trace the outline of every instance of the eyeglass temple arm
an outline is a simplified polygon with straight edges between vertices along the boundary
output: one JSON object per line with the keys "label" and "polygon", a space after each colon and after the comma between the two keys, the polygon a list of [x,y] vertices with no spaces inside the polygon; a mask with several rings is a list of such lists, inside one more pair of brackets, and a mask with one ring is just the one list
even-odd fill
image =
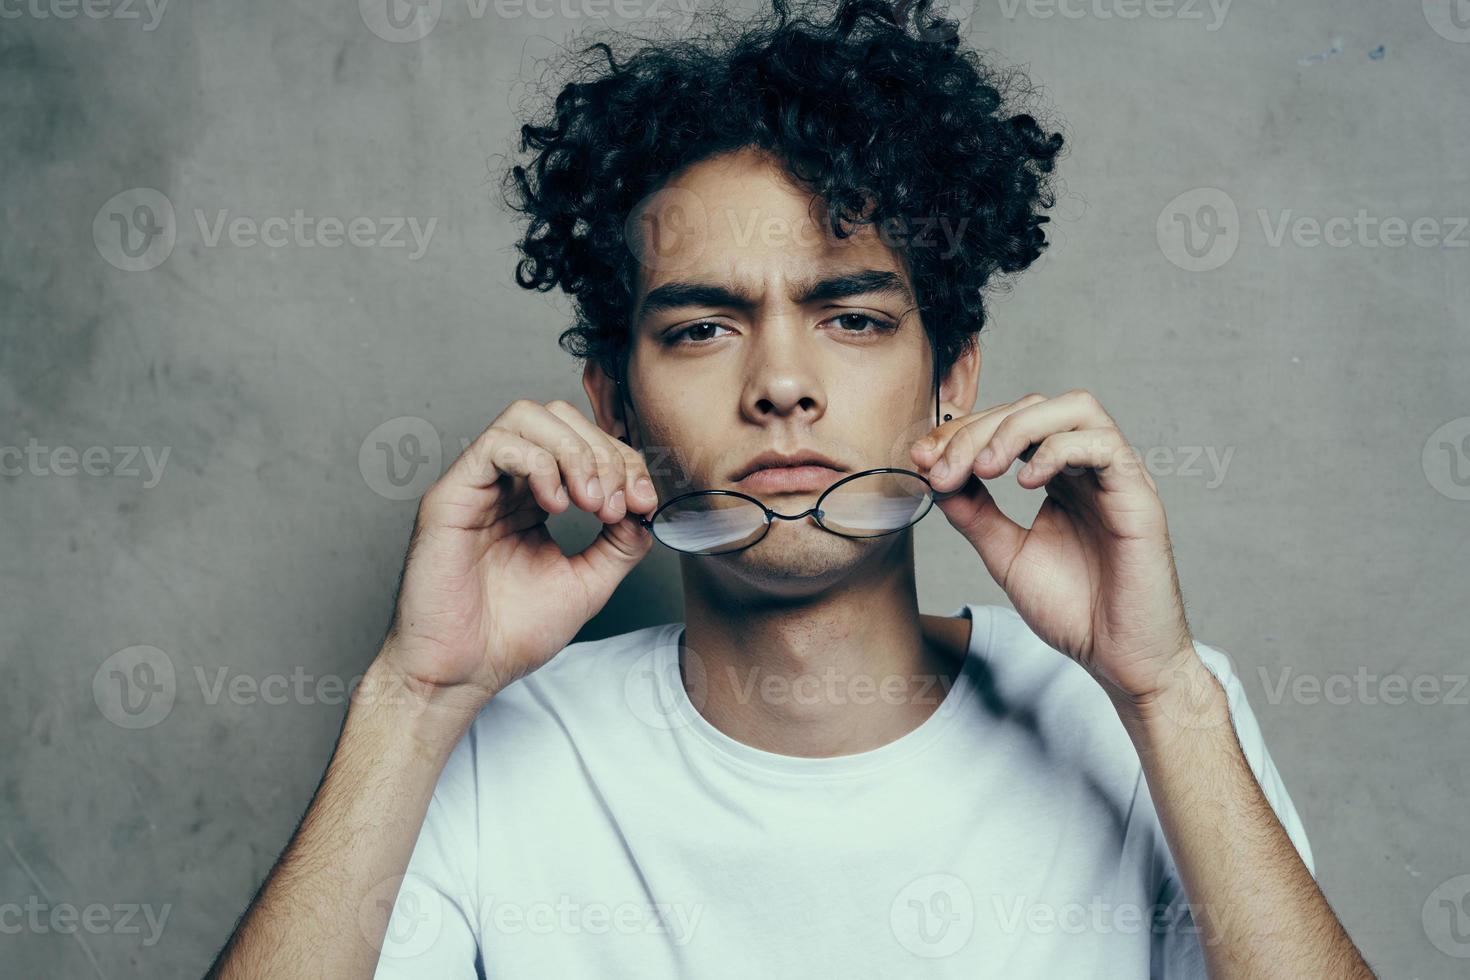
{"label": "eyeglass temple arm", "polygon": [[[937,323],[933,330],[929,332],[933,350],[933,370],[934,382],[936,429],[942,424],[940,420],[941,405],[940,398],[940,375],[939,348],[937,335],[939,329]],[[942,420],[946,422],[954,417],[946,412]]]}

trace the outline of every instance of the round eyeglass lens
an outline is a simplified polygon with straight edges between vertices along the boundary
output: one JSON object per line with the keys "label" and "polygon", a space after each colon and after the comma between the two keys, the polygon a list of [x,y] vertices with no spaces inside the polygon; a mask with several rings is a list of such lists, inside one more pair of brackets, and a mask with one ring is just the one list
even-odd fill
{"label": "round eyeglass lens", "polygon": [[914,524],[926,514],[932,502],[931,485],[915,474],[898,471],[882,471],[859,476],[838,485],[822,500],[820,518],[823,525],[832,532],[849,537],[874,537],[894,532]]}
{"label": "round eyeglass lens", "polygon": [[712,555],[741,549],[750,545],[764,533],[766,522],[764,509],[746,498],[722,493],[694,494],[671,502],[659,511],[652,525],[652,533],[666,546],[691,554]]}

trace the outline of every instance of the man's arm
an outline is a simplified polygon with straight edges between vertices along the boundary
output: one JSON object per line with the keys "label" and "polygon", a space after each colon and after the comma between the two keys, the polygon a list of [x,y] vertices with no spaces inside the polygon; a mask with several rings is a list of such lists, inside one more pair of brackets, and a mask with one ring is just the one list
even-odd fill
{"label": "man's arm", "polygon": [[333,757],[302,823],[205,980],[245,978],[372,978],[397,890],[391,883],[404,875],[437,780],[455,744],[475,717],[479,706],[466,699],[439,699],[400,678],[381,654],[356,689]]}
{"label": "man's arm", "polygon": [[1194,918],[1209,975],[1216,980],[1274,977],[1370,978],[1375,977],[1338,920],[1261,789],[1237,738],[1225,689],[1192,647],[1172,674],[1177,682],[1143,704],[1115,697],[1121,719],[1138,753],[1155,807]]}
{"label": "man's arm", "polygon": [[[494,695],[546,663],[568,644],[652,547],[653,539],[637,518],[657,510],[657,495],[642,457],[561,399],[542,405],[518,398],[464,451],[421,498],[388,637],[353,698],[332,760],[302,823],[210,972],[210,979],[372,978],[394,903],[441,773],[460,738]],[[548,516],[573,507],[598,515],[605,527],[580,553],[568,557],[544,527]]]}
{"label": "man's arm", "polygon": [[[1258,786],[1231,726],[1227,697],[1194,648],[1183,604],[1163,505],[1152,475],[1094,394],[1076,388],[1050,399],[1038,393],[947,422],[910,449],[944,499],[936,504],[969,541],[1028,626],[1050,646],[1074,658],[1100,683],[1120,712],[1138,753],[1190,906],[1199,908],[1207,967],[1213,979],[1274,976],[1372,977],[1371,973],[1337,920]],[[983,481],[1000,478],[1018,458],[1029,461],[1015,475],[1022,488],[1046,488],[1046,497],[1028,529],[999,509]],[[972,399],[973,385],[960,393]]]}

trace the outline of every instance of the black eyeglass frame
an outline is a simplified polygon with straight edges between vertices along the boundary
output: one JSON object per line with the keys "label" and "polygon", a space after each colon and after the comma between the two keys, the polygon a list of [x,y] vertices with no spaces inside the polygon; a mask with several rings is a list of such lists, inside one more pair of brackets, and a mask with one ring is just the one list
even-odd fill
{"label": "black eyeglass frame", "polygon": [[[936,500],[948,498],[961,491],[937,492],[923,475],[909,469],[896,467],[879,467],[844,476],[822,492],[814,506],[798,514],[788,515],[777,512],[756,497],[738,491],[719,489],[692,491],[673,498],[659,507],[650,518],[639,517],[639,524],[654,533],[659,543],[683,554],[710,556],[735,553],[756,545],[767,535],[775,520],[798,521],[810,516],[822,529],[839,536],[855,539],[865,539],[881,537],[907,530],[928,515]],[[927,488],[924,510],[903,526],[873,534],[851,534],[828,527],[823,521],[822,505],[828,496],[845,484],[864,477],[885,472],[899,473],[912,476],[923,482]],[[732,496],[752,502],[764,512],[765,522],[759,535],[748,543],[720,551],[690,551],[670,545],[659,538],[653,528],[659,516],[665,509],[689,498],[710,495]]]}

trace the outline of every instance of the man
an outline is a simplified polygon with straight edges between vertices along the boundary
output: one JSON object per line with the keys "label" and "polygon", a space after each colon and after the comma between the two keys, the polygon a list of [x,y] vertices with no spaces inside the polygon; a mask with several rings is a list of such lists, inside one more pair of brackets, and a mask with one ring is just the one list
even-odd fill
{"label": "man", "polygon": [[[333,760],[300,828],[214,968],[218,977],[1138,977],[1372,976],[1314,882],[1306,838],[1224,654],[1192,639],[1178,590],[1165,516],[1153,481],[1099,402],[1082,388],[977,411],[982,288],[992,274],[1023,270],[1044,247],[1045,180],[1061,143],[1028,115],[1006,115],[992,78],[924,11],[858,1],[822,24],[779,17],[721,46],[651,48],[565,90],[547,124],[522,130],[538,161],[513,172],[529,227],[520,282],[574,293],[580,319],[563,341],[583,355],[592,419],[565,401],[513,401],[422,498],[391,628],[351,707]],[[933,500],[1015,607],[967,605],[948,618],[918,612],[911,527]],[[658,540],[681,551],[685,619],[593,642],[571,641]],[[1048,495],[1030,529],[1003,515],[984,486],[1025,458],[1015,479]],[[604,522],[596,542],[567,557],[544,524],[575,505]],[[883,470],[872,494],[849,492],[869,469]]]}

